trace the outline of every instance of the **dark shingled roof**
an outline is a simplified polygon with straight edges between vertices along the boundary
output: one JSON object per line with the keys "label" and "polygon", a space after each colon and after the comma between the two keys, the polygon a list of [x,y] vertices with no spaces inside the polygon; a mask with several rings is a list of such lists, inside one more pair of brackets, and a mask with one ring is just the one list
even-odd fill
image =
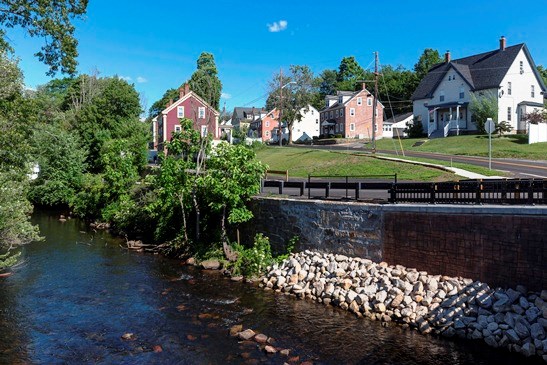
{"label": "dark shingled roof", "polygon": [[262,108],[244,107],[235,107],[232,115],[236,116],[240,119],[244,119],[248,115],[250,115],[254,113],[254,115],[259,115],[266,112],[267,111]]}
{"label": "dark shingled roof", "polygon": [[429,70],[428,74],[424,77],[410,98],[413,100],[431,98],[433,93],[446,74],[450,69],[454,69],[470,86],[473,91],[496,88],[500,85],[508,70],[514,61],[519,52],[523,49],[541,86],[542,91],[547,91],[544,84],[536,69],[535,65],[525,44],[524,43],[508,47],[503,50],[498,49],[488,52],[454,60],[448,63],[441,63],[434,66]]}

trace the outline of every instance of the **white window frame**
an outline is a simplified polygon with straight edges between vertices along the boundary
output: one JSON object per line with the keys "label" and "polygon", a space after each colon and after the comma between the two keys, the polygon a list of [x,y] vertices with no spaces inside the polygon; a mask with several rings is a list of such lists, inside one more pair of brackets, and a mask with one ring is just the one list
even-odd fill
{"label": "white window frame", "polygon": [[181,132],[182,128],[181,130],[181,125],[174,125],[174,132]]}
{"label": "white window frame", "polygon": [[350,116],[355,116],[355,108],[350,108]]}
{"label": "white window frame", "polygon": [[202,125],[201,128],[201,136],[203,137],[207,136],[207,127],[206,125]]}
{"label": "white window frame", "polygon": [[344,109],[342,109],[344,108],[340,109],[340,117],[343,117],[344,113]]}
{"label": "white window frame", "polygon": [[205,119],[205,107],[198,107],[198,118],[203,119]]}
{"label": "white window frame", "polygon": [[512,95],[512,83],[510,82],[508,82],[508,90],[507,94],[510,95]]}
{"label": "white window frame", "polygon": [[269,127],[269,121],[266,121],[265,123],[265,127]]}
{"label": "white window frame", "polygon": [[335,117],[338,118],[339,116],[339,112],[338,108],[335,112]]}
{"label": "white window frame", "polygon": [[270,133],[269,130],[266,130],[265,132],[265,136],[268,137],[269,137]]}
{"label": "white window frame", "polygon": [[377,117],[379,115],[378,110],[379,109],[375,109],[374,113],[375,111],[375,116]]}
{"label": "white window frame", "polygon": [[362,97],[358,97],[357,100],[357,105],[360,105],[358,106],[362,105]]}
{"label": "white window frame", "polygon": [[531,85],[531,97],[534,98],[535,96],[535,86],[533,85]]}
{"label": "white window frame", "polygon": [[377,122],[374,126],[374,131],[377,132],[378,132],[378,126]]}
{"label": "white window frame", "polygon": [[355,131],[355,123],[350,123],[350,129],[349,127],[350,131]]}
{"label": "white window frame", "polygon": [[178,106],[177,109],[177,118],[184,118],[185,116],[185,111],[184,106]]}

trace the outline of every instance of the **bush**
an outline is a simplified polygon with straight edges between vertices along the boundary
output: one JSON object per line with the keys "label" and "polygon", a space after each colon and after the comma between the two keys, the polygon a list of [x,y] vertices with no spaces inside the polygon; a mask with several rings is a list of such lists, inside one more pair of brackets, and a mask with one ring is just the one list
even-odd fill
{"label": "bush", "polygon": [[424,134],[422,122],[415,117],[412,122],[407,122],[406,124],[407,128],[403,131],[408,134],[409,138],[419,138],[424,136]]}
{"label": "bush", "polygon": [[336,134],[335,133],[334,138],[343,138],[343,135],[341,134]]}

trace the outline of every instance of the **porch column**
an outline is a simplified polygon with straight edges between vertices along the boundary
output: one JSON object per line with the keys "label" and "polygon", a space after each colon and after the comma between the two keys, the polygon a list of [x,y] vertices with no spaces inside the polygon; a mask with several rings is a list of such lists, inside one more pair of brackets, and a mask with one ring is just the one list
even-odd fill
{"label": "porch column", "polygon": [[428,133],[428,137],[431,133],[430,131],[431,127],[430,129],[431,122],[430,118],[431,114],[430,115],[430,111],[428,108],[427,113],[427,123]]}
{"label": "porch column", "polygon": [[457,133],[458,136],[459,134],[459,122],[460,118],[459,115],[460,109],[460,105],[457,105],[456,116]]}

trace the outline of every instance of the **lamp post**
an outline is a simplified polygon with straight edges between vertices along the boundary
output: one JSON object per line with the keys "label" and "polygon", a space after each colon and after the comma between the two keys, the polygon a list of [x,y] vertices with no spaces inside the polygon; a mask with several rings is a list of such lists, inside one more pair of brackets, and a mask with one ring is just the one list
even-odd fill
{"label": "lamp post", "polygon": [[280,103],[279,114],[278,119],[279,117],[278,129],[278,133],[279,145],[281,148],[282,144],[282,115],[283,103],[282,92],[283,88],[284,88],[291,84],[296,84],[296,82],[295,81],[291,81],[287,83],[284,85],[282,85],[282,70],[280,70],[280,84],[279,82],[280,88]]}

